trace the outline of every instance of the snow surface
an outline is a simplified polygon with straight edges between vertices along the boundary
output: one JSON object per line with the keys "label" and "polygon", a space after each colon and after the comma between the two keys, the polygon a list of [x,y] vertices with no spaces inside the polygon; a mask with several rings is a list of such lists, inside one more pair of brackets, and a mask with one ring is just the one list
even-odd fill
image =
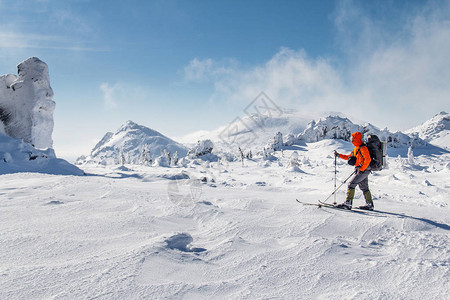
{"label": "snow surface", "polygon": [[[434,148],[414,149],[414,164],[408,163],[407,148],[389,148],[388,169],[372,174],[369,180],[377,212],[349,212],[298,204],[295,199],[313,203],[330,195],[334,184],[334,149],[347,154],[353,147],[350,143],[338,140],[325,140],[317,142],[291,146],[290,150],[273,153],[274,160],[265,160],[261,157],[233,162],[222,160],[212,163],[199,160],[184,167],[164,168],[132,165],[118,166],[85,165],[85,171],[91,176],[61,176],[33,173],[1,174],[0,202],[0,299],[279,299],[447,299],[450,288],[450,219],[449,196],[450,154]],[[337,166],[338,183],[345,179],[353,169],[340,159]],[[361,192],[357,189],[355,205],[364,204]],[[338,202],[344,199],[344,187],[337,195]]]}

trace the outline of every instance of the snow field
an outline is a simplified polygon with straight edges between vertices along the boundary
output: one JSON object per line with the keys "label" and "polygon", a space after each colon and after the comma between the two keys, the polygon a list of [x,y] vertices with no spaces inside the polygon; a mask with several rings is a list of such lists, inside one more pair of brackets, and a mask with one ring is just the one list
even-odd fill
{"label": "snow field", "polygon": [[[192,165],[186,168],[159,168],[128,165],[124,167],[90,167],[84,171],[90,176],[60,176],[31,173],[2,174],[0,190],[0,299],[73,299],[77,298],[114,299],[143,299],[148,298],[196,299],[203,298],[234,299],[274,298],[293,299],[444,299],[449,292],[449,190],[449,154],[417,156],[414,165],[408,164],[405,157],[389,157],[389,169],[370,175],[369,180],[377,211],[364,213],[341,211],[297,204],[294,198],[313,203],[330,195],[334,184],[334,157],[328,155],[335,149],[350,153],[349,143],[334,141],[323,141],[298,147],[298,169],[294,172],[288,165],[293,150],[277,152],[277,161],[249,160],[224,164],[216,163]],[[190,178],[207,178],[207,182],[199,184],[201,190],[184,198],[183,202],[174,202],[168,192],[170,184],[176,181],[180,186],[179,193],[190,193],[189,186],[180,187],[187,176],[177,176],[183,172]],[[338,184],[352,172],[352,168],[343,161],[338,161]],[[354,205],[363,204],[362,193],[357,189]],[[344,200],[345,184],[337,196],[338,203]]]}

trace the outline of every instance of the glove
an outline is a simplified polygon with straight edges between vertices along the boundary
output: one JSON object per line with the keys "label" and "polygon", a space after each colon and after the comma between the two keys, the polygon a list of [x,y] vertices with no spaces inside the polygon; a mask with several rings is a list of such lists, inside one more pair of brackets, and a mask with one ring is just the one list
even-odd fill
{"label": "glove", "polygon": [[339,156],[339,154],[335,149],[334,154],[334,156],[337,157]]}

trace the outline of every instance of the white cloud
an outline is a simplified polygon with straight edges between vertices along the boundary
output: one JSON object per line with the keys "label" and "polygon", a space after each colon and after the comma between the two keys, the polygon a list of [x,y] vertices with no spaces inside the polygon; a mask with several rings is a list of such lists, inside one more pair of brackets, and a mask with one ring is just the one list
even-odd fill
{"label": "white cloud", "polygon": [[117,107],[118,96],[119,98],[121,93],[122,95],[122,90],[119,84],[112,85],[112,86],[108,83],[103,83],[100,85],[100,89],[103,93],[103,100],[104,106],[108,109],[112,109]]}
{"label": "white cloud", "polygon": [[191,61],[190,61],[189,65],[184,68],[184,72],[185,78],[189,81],[200,81],[204,79],[207,74],[211,72],[212,67],[213,63],[213,60],[211,59],[200,60],[196,58],[195,58]]}
{"label": "white cloud", "polygon": [[[450,48],[450,3],[433,1],[428,3],[418,9],[419,13],[411,13],[400,19],[400,24],[398,30],[389,30],[385,24],[375,22],[369,19],[363,10],[351,6],[351,14],[344,10],[340,10],[338,20],[347,20],[347,26],[341,27],[341,39],[346,41],[345,45],[354,44],[352,53],[355,57],[347,71],[350,82],[345,88],[352,97],[359,96],[362,103],[370,104],[370,115],[380,123],[384,121],[400,129],[404,129],[428,118],[442,110],[448,110],[450,106],[449,102],[450,88],[450,58],[447,53]],[[361,115],[365,112],[362,106],[360,110]]]}
{"label": "white cloud", "polygon": [[119,82],[112,84],[105,82],[100,85],[99,88],[103,94],[103,103],[105,108],[110,110],[118,108],[122,110],[136,109],[140,105],[145,102],[151,101],[155,96],[151,94],[149,90],[141,86],[136,85],[132,83],[123,82]]}
{"label": "white cloud", "polygon": [[337,37],[345,55],[339,58],[311,58],[302,50],[294,50],[283,48],[264,64],[245,69],[240,68],[236,63],[226,68],[221,64],[209,59],[200,60],[194,59],[185,69],[186,79],[198,80],[211,79],[216,91],[213,98],[229,101],[249,102],[263,90],[281,106],[296,107],[301,110],[313,112],[328,111],[340,111],[383,127],[387,126],[393,129],[405,129],[414,126],[442,110],[449,110],[450,80],[450,57],[447,52],[450,47],[450,5],[438,6],[429,5],[403,19],[395,30],[388,31],[386,24],[373,21],[365,11],[351,2],[343,2],[334,15],[338,32]]}
{"label": "white cloud", "polygon": [[213,81],[224,76],[228,76],[235,72],[236,67],[237,69],[237,64],[236,60],[230,59],[225,59],[219,62],[211,59],[201,59],[195,58],[189,62],[189,63],[184,69],[184,78],[188,81],[198,82]]}
{"label": "white cloud", "polygon": [[[95,27],[90,20],[83,15],[75,13],[70,9],[71,4],[60,2],[49,3],[51,1],[15,1],[3,7],[0,1],[0,48],[3,51],[17,51],[31,49],[46,49],[72,51],[109,51],[108,47],[99,46],[97,42],[98,39]],[[38,22],[34,20],[35,16],[38,18],[43,15],[48,16]]]}
{"label": "white cloud", "polygon": [[109,51],[105,48],[96,47],[88,47],[77,45],[79,44],[75,42],[62,37],[56,36],[36,34],[26,34],[9,31],[7,32],[0,32],[0,48],[9,49],[52,49],[57,50],[80,51]]}

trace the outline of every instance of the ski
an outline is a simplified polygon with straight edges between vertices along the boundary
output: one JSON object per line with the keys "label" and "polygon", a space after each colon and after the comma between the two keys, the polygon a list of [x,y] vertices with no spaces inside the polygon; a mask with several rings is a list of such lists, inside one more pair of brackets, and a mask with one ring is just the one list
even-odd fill
{"label": "ski", "polygon": [[[325,206],[334,208],[344,210],[349,210],[347,209],[339,208],[334,205],[333,205],[326,203],[323,202],[319,200],[318,202],[322,205]],[[362,209],[358,207],[354,207],[350,210],[353,210],[363,212],[376,212],[373,210]]]}
{"label": "ski", "polygon": [[351,211],[361,213],[374,213],[378,212],[374,210],[361,209],[358,207],[352,207],[352,209],[348,210],[350,209],[339,208],[334,205],[328,204],[329,203],[324,203],[319,200],[319,202],[322,206],[336,209],[341,210],[347,211]]}
{"label": "ski", "polygon": [[376,213],[376,211],[371,211],[357,208],[353,208],[350,210],[336,207],[335,205],[319,201],[318,202],[320,203],[313,203],[303,202],[297,199],[296,200],[297,202],[304,205],[315,206],[316,206],[319,208],[325,207],[328,208],[336,209],[336,210],[352,212],[357,213]]}
{"label": "ski", "polygon": [[332,204],[324,203],[313,203],[303,202],[297,199],[296,200],[297,202],[304,205],[315,206],[319,207],[319,208],[324,206],[329,207],[333,207],[333,205]]}

